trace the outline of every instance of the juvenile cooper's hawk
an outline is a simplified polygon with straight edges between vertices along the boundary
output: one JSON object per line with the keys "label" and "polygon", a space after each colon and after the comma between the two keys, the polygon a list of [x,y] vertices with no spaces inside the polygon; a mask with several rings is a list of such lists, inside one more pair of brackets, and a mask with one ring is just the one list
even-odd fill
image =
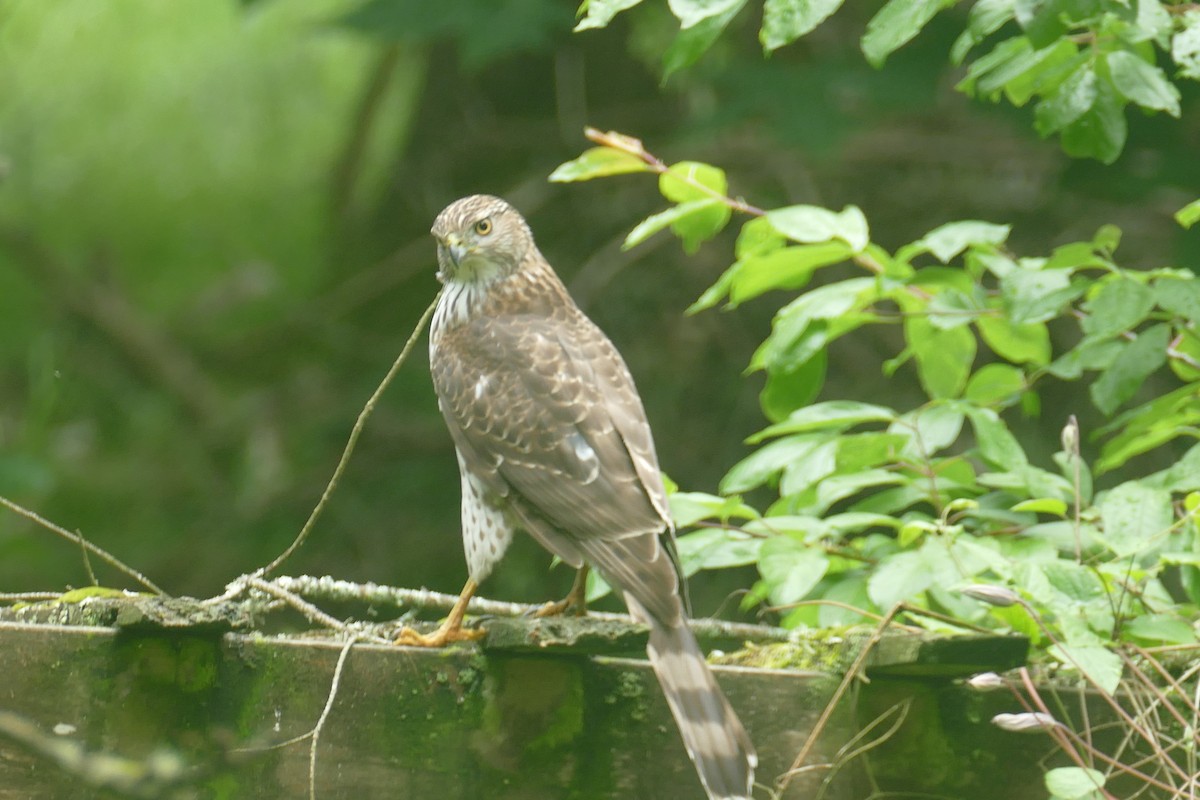
{"label": "juvenile cooper's hawk", "polygon": [[518,529],[526,531],[553,554],[576,568],[592,565],[624,599],[632,615],[650,628],[647,652],[691,758],[709,798],[749,798],[757,756],[743,726],[719,688],[686,621],[675,565],[666,547],[674,532],[651,434],[639,396],[624,361],[608,338],[576,305],[535,244],[527,223],[513,207],[497,197],[473,196],[456,201],[440,213],[433,226],[443,291],[431,325],[430,361],[439,404],[456,447],[462,485],[462,530],[470,579],[446,624],[433,637],[402,636],[400,640],[433,645],[471,635],[460,628],[467,599],[490,573]]}

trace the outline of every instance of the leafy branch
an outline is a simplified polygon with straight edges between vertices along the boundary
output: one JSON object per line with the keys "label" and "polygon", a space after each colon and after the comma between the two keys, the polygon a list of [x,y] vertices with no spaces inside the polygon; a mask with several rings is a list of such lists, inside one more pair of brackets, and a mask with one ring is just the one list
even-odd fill
{"label": "leafy branch", "polygon": [[[1113,163],[1123,150],[1127,134],[1125,110],[1128,105],[1180,117],[1180,92],[1161,63],[1168,60],[1176,66],[1176,79],[1200,80],[1200,10],[1192,3],[1108,0],[1084,3],[1050,0],[1023,3],[1012,0],[977,0],[963,4],[952,0],[888,0],[869,20],[858,44],[869,64],[881,68],[890,55],[914,39],[939,13],[961,5],[969,6],[965,26],[951,48],[948,59],[955,66],[967,65],[966,75],[955,87],[965,94],[994,102],[1002,98],[1019,107],[1035,101],[1034,127],[1042,138],[1057,134],[1066,154]],[[680,24],[679,34],[663,56],[664,77],[697,62],[749,4],[746,0],[669,0],[667,5]],[[843,0],[764,0],[759,38],[766,55],[793,43],[820,26],[843,6]],[[618,13],[642,4],[642,0],[584,0],[577,31],[606,27]],[[979,48],[986,51],[968,63],[968,57]]]}
{"label": "leafy branch", "polygon": [[[587,130],[596,146],[554,171],[552,181],[577,181],[628,173],[654,173],[669,207],[636,225],[625,241],[629,248],[668,228],[690,253],[743,215],[731,265],[688,311],[735,307],[772,291],[792,293],[749,366],[767,375],[760,401],[769,425],[746,440],[755,450],[728,471],[717,494],[674,493],[672,502],[677,524],[700,526],[678,540],[684,571],[755,565],[760,578],[743,603],[784,610],[783,626],[855,623],[902,602],[950,615],[925,618],[931,627],[979,626],[1025,633],[1042,647],[1048,659],[1112,692],[1123,673],[1120,645],[1197,644],[1192,620],[1200,597],[1200,536],[1194,515],[1200,504],[1200,446],[1194,446],[1172,467],[1099,490],[1095,481],[1140,456],[1193,434],[1200,420],[1200,357],[1200,281],[1187,269],[1129,270],[1116,261],[1121,231],[1104,225],[1091,240],[1060,246],[1044,257],[1021,257],[1006,247],[1010,227],[976,220],[950,222],[893,251],[872,242],[866,217],[853,205],[837,211],[802,204],[767,210],[730,194],[724,170],[695,161],[666,164],[631,136]],[[911,368],[928,400],[909,410],[856,399],[819,400],[831,343],[866,326],[900,323],[904,347],[879,365],[887,377]],[[1089,379],[1089,401],[1107,422],[1089,437],[1101,445],[1094,464],[1082,459],[1077,417],[1068,418],[1053,465],[1038,466],[1003,418],[1009,413],[1039,414],[1042,384]],[[1041,623],[1011,609],[991,608],[955,590],[981,583],[998,585],[1019,594]],[[1160,371],[1179,386],[1140,405],[1131,405],[1143,384]],[[805,288],[816,272],[850,263],[867,274],[827,278],[818,288]],[[742,493],[775,490],[779,497],[762,511],[741,500]],[[1168,571],[1178,576],[1185,593],[1173,595],[1162,580]]]}

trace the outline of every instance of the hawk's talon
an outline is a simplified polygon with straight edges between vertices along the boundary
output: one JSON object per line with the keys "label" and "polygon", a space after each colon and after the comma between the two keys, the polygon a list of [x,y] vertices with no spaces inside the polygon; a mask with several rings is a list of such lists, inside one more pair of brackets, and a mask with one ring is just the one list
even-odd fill
{"label": "hawk's talon", "polygon": [[563,616],[570,610],[574,616],[582,617],[586,615],[586,607],[576,603],[572,597],[569,596],[561,600],[548,602],[531,612],[530,616],[534,618],[543,618],[555,616]]}
{"label": "hawk's talon", "polygon": [[396,637],[393,644],[403,646],[434,648],[440,648],[456,642],[463,642],[476,641],[486,636],[486,631],[482,629],[465,629],[460,625],[452,628],[446,624],[429,634],[423,634],[410,627],[403,628]]}
{"label": "hawk's talon", "polygon": [[547,602],[530,615],[535,618],[542,618],[563,615],[570,611],[573,616],[582,617],[587,615],[587,600],[586,581],[588,568],[586,564],[577,571],[572,588],[563,600]]}

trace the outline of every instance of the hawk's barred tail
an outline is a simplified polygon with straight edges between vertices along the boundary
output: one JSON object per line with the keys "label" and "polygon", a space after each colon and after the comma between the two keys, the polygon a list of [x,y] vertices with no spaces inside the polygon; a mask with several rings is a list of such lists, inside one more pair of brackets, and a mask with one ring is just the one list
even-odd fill
{"label": "hawk's barred tail", "polygon": [[741,723],[719,687],[694,636],[685,623],[669,627],[652,618],[634,598],[626,594],[626,600],[634,616],[649,623],[650,631],[647,653],[686,747],[707,793],[714,800],[745,800],[749,798],[757,757],[752,744]]}

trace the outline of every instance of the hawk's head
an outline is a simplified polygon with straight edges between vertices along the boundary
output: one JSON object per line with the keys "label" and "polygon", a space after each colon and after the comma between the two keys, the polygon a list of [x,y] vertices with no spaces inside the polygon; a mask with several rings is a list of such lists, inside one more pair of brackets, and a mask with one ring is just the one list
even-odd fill
{"label": "hawk's head", "polygon": [[485,282],[516,272],[532,244],[532,234],[522,216],[503,199],[487,195],[474,195],[456,201],[443,210],[435,220],[431,232],[436,241],[440,281],[464,283]]}

